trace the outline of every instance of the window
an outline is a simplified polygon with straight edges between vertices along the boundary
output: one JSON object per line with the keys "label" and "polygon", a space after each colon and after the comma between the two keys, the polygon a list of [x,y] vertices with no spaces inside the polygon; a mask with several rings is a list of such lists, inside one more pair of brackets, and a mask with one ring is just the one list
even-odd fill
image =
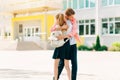
{"label": "window", "polygon": [[84,25],[79,25],[79,35],[84,35]]}
{"label": "window", "polygon": [[95,35],[95,20],[93,19],[89,20],[80,20],[79,23],[79,35]]}
{"label": "window", "polygon": [[90,0],[90,7],[95,7],[95,0]]}
{"label": "window", "polygon": [[112,34],[113,34],[114,28],[114,27],[113,23],[109,23],[109,33]]}
{"label": "window", "polygon": [[105,18],[103,19],[102,20],[102,33],[103,35],[108,34],[108,20],[109,19]]}
{"label": "window", "polygon": [[108,34],[108,24],[107,23],[103,23],[102,25],[102,29],[103,33],[101,34]]}
{"label": "window", "polygon": [[109,34],[113,34],[114,32],[114,19],[113,18],[109,18]]}
{"label": "window", "polygon": [[113,5],[114,4],[114,0],[109,0],[109,5]]}
{"label": "window", "polygon": [[[24,29],[26,33],[27,31],[26,27],[25,29]],[[25,36],[28,36],[26,35],[28,34],[24,33]]]}
{"label": "window", "polygon": [[103,35],[108,34],[120,34],[120,17],[116,17],[118,18],[107,18],[109,19],[106,18],[102,19],[102,33]]}
{"label": "window", "polygon": [[79,23],[80,24],[79,27],[79,35],[84,35],[84,20],[80,20]]}
{"label": "window", "polygon": [[107,22],[107,18],[105,18],[101,20],[103,21],[101,22]]}
{"label": "window", "polygon": [[120,0],[102,0],[102,5],[105,6],[117,5],[120,4]]}
{"label": "window", "polygon": [[32,36],[34,36],[34,28],[32,28]]}
{"label": "window", "polygon": [[120,17],[118,17],[114,19],[116,20],[114,21],[120,21]]}
{"label": "window", "polygon": [[31,35],[30,28],[28,28],[27,31],[28,32],[27,36],[30,37]]}
{"label": "window", "polygon": [[93,35],[95,34],[95,24],[91,24],[90,27],[91,29],[90,34]]}
{"label": "window", "polygon": [[115,25],[115,34],[120,34],[120,22],[116,22]]}
{"label": "window", "polygon": [[77,9],[77,1],[79,0],[74,0],[73,3],[73,9]]}
{"label": "window", "polygon": [[86,6],[84,7],[88,8],[89,6],[89,0],[86,0]]}
{"label": "window", "polygon": [[23,25],[21,24],[19,24],[19,33],[22,33],[23,31]]}
{"label": "window", "polygon": [[88,35],[89,33],[89,25],[86,25],[86,33],[84,34]]}
{"label": "window", "polygon": [[102,0],[102,4],[103,6],[107,6],[107,0]]}
{"label": "window", "polygon": [[63,3],[63,9],[65,10],[67,7],[67,0],[64,0]]}
{"label": "window", "polygon": [[80,4],[80,8],[84,8],[84,3],[85,5],[84,0],[80,0],[79,2]]}
{"label": "window", "polygon": [[93,19],[91,20],[90,29],[90,33],[91,35],[95,35],[95,20]]}
{"label": "window", "polygon": [[9,31],[8,36],[11,36],[11,33]]}
{"label": "window", "polygon": [[71,8],[72,6],[71,7],[72,3],[72,0],[68,0],[68,7]]}
{"label": "window", "polygon": [[108,34],[108,20],[109,19],[106,18],[102,19],[102,34],[105,35],[103,34]]}
{"label": "window", "polygon": [[80,8],[90,8],[95,7],[95,0],[79,0]]}
{"label": "window", "polygon": [[38,33],[39,32],[39,28],[36,28],[36,31],[34,32]]}
{"label": "window", "polygon": [[85,35],[89,35],[89,20],[85,20],[85,27],[86,31],[85,29]]}
{"label": "window", "polygon": [[115,4],[120,4],[120,0],[115,0]]}
{"label": "window", "polygon": [[[87,8],[91,8],[95,7],[95,0],[70,0],[66,1],[68,0],[63,0],[63,8],[66,9],[68,7],[69,8],[70,7],[74,9],[80,8],[78,9]],[[67,5],[68,5],[68,6],[67,6]]]}

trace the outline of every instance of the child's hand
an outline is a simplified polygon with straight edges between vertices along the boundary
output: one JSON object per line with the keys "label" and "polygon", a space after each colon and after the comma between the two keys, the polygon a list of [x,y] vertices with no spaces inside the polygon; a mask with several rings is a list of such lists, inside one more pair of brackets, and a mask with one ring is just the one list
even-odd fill
{"label": "child's hand", "polygon": [[64,39],[62,35],[56,37],[58,38],[56,39],[60,40]]}
{"label": "child's hand", "polygon": [[57,27],[56,30],[57,31],[61,31],[61,27]]}
{"label": "child's hand", "polygon": [[65,35],[64,38],[69,38],[67,39],[71,38],[67,35]]}

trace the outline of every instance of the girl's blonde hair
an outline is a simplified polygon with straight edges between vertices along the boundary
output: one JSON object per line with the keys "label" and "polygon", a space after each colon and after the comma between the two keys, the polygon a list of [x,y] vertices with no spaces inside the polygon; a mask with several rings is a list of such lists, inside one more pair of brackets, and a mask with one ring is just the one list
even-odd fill
{"label": "girl's blonde hair", "polygon": [[59,13],[59,14],[56,15],[56,20],[57,20],[59,25],[62,26],[65,24],[64,14]]}

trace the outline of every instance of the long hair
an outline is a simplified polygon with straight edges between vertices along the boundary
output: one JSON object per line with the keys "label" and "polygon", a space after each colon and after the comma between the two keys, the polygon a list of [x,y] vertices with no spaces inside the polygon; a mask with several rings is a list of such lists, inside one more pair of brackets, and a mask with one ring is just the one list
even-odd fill
{"label": "long hair", "polygon": [[59,14],[56,15],[56,20],[57,20],[59,25],[62,26],[65,24],[64,14],[59,13]]}

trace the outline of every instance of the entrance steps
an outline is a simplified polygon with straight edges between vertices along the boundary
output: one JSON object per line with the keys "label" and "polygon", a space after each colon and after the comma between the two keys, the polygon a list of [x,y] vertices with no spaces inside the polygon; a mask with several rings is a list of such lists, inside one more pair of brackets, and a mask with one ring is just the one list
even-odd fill
{"label": "entrance steps", "polygon": [[16,50],[42,50],[42,48],[35,43],[31,41],[20,41],[22,42],[18,42]]}

